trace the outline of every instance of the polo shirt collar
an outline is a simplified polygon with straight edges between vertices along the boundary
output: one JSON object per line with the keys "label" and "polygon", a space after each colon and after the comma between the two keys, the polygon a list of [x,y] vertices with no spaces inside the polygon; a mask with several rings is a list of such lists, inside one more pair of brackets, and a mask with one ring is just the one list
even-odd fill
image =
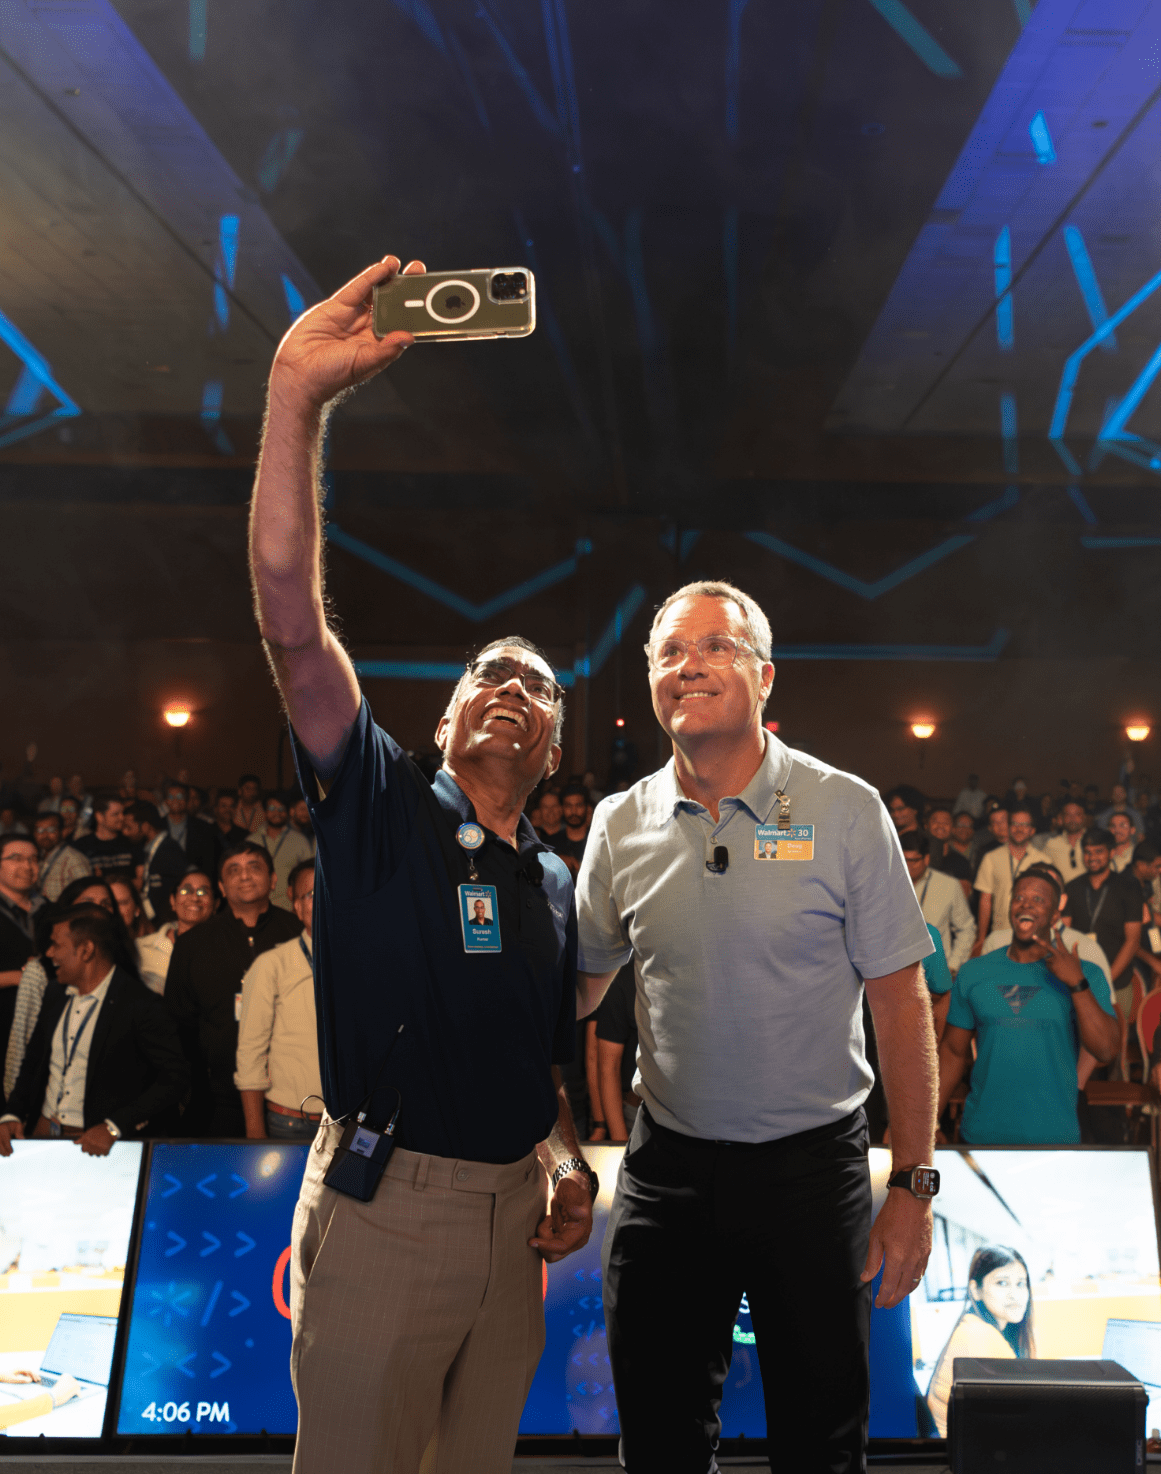
{"label": "polo shirt collar", "polygon": [[[473,804],[446,769],[440,767],[432,783],[437,799],[442,807],[456,816],[460,824],[470,822],[479,822]],[[545,851],[551,848],[539,839],[526,814],[521,813],[516,832],[517,851],[522,854],[528,850]]]}
{"label": "polo shirt collar", "polygon": [[[777,791],[785,788],[794,762],[790,751],[773,733],[763,730],[765,749],[762,761],[742,794],[727,796],[721,802],[744,808],[760,823],[765,823],[774,813],[778,806]],[[651,818],[659,828],[683,808],[693,813],[704,807],[684,793],[676,777],[675,759],[671,759],[658,776]]]}

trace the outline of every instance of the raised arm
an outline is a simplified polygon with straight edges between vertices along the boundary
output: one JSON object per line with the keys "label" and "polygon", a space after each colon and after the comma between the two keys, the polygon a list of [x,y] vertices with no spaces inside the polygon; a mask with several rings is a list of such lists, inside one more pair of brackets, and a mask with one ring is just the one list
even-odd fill
{"label": "raised arm", "polygon": [[[409,334],[398,332],[377,340],[371,328],[372,288],[399,273],[399,259],[388,255],[300,318],[280,343],[271,371],[266,422],[251,507],[250,558],[256,617],[288,714],[320,777],[334,776],[359,710],[360,692],[353,666],[326,621],[321,563],[320,477],[323,433],[329,413],[339,397],[380,372],[414,342]],[[423,272],[423,263],[411,262],[405,272]]]}

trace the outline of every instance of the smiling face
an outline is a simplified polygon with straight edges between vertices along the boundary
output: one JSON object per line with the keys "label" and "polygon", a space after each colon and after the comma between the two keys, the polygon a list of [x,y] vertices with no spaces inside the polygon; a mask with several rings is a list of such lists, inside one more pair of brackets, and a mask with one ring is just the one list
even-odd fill
{"label": "smiling face", "polygon": [[1133,826],[1128,816],[1121,813],[1111,815],[1108,822],[1108,829],[1113,835],[1118,848],[1128,843],[1134,831]]}
{"label": "smiling face", "polygon": [[214,908],[214,894],[211,879],[201,872],[191,872],[183,878],[174,895],[173,908],[178,921],[188,927],[195,925],[208,918]]}
{"label": "smiling face", "polygon": [[970,1281],[969,1292],[974,1300],[983,1304],[1001,1330],[1010,1325],[1020,1323],[1027,1312],[1030,1295],[1026,1270],[1018,1263],[1011,1263],[990,1271],[980,1282]]}
{"label": "smiling face", "polygon": [[1058,900],[1055,890],[1047,880],[1039,877],[1025,877],[1018,880],[1013,890],[1009,911],[1009,919],[1015,941],[1020,944],[1026,944],[1034,938],[1047,939],[1052,921],[1056,915]]}
{"label": "smiling face", "polygon": [[946,842],[950,839],[952,831],[951,813],[947,810],[938,808],[929,813],[927,824],[927,831],[931,837],[941,842]]}
{"label": "smiling face", "polygon": [[[538,687],[542,680],[555,687],[555,676],[547,662],[532,651],[514,646],[500,646],[487,649],[475,663],[476,674],[465,675],[451,708],[436,728],[436,742],[451,769],[493,759],[512,765],[529,789],[545,775],[555,771],[562,751],[554,742],[558,702],[531,697],[516,672]],[[505,661],[514,674],[492,685],[489,667],[498,661]]]}
{"label": "smiling face", "polygon": [[268,899],[272,887],[273,877],[262,857],[255,851],[232,856],[223,863],[219,883],[220,889],[227,903],[232,906],[260,904]]}
{"label": "smiling face", "polygon": [[1021,810],[1017,810],[1009,817],[1008,826],[1008,837],[1011,844],[1018,847],[1028,844],[1035,831],[1035,825],[1031,815]]}
{"label": "smiling face", "polygon": [[697,642],[716,635],[738,641],[747,640],[747,628],[741,608],[731,600],[708,596],[693,596],[678,600],[668,608],[650,640],[655,647],[670,639],[689,642],[684,661],[674,669],[650,668],[650,684],[655,714],[664,731],[680,746],[708,739],[743,738],[760,727],[760,715],[774,678],[774,667],[741,647],[732,666],[709,666],[697,648]]}

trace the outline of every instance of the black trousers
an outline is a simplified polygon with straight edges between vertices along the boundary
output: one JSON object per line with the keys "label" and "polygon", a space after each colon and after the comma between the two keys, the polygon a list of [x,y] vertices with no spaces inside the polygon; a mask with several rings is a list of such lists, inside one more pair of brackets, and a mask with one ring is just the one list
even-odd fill
{"label": "black trousers", "polygon": [[867,1126],[862,1108],[831,1125],[758,1145],[720,1143],[684,1136],[658,1125],[644,1107],[639,1111],[620,1171],[602,1256],[605,1316],[621,1431],[621,1462],[629,1474],[712,1474],[721,1425],[718,1413],[732,1354],[732,1332],[743,1293],[747,1293],[763,1384],[772,1461],[804,1474],[857,1474],[865,1467],[871,1286],[859,1284],[872,1219]]}

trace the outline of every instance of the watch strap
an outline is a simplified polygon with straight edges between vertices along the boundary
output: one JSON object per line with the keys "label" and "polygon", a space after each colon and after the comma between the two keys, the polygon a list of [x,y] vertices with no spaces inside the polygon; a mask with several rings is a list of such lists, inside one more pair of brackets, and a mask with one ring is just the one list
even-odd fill
{"label": "watch strap", "polygon": [[1090,985],[1088,979],[1082,975],[1082,979],[1080,983],[1076,985],[1065,984],[1070,994],[1074,995],[1090,990]]}
{"label": "watch strap", "polygon": [[106,1118],[103,1123],[115,1141],[123,1138],[123,1133],[120,1127],[110,1118]]}

